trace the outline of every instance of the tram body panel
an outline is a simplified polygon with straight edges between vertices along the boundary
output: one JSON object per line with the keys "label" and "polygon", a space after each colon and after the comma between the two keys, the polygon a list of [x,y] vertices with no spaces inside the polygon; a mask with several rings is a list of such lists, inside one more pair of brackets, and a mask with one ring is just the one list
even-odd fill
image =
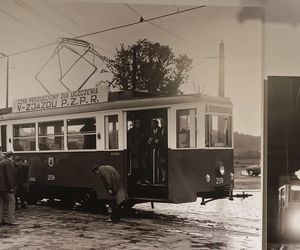
{"label": "tram body panel", "polygon": [[108,199],[109,197],[105,188],[104,187],[100,178],[91,171],[94,164],[113,165],[120,174],[126,185],[126,181],[127,171],[124,165],[126,153],[123,151],[95,151],[93,152],[60,152],[17,154],[26,157],[29,161],[30,166],[29,175],[29,179],[31,187],[31,192],[36,195],[42,196],[45,193],[55,193],[58,188],[60,189],[59,193],[63,196],[71,196],[68,192],[69,188],[74,188],[74,197],[77,189],[78,195],[87,190],[95,190],[97,194],[97,199]]}
{"label": "tram body panel", "polygon": [[[198,196],[209,198],[227,196],[233,188],[233,181],[230,177],[230,173],[233,173],[233,150],[227,149],[191,149],[189,150],[171,150],[169,155],[171,163],[169,167],[169,196],[171,201],[176,203],[185,202],[191,202],[196,200]],[[218,172],[218,163],[220,161],[225,165],[225,175],[221,176]],[[208,174],[210,177],[210,182],[207,182],[206,177]]]}

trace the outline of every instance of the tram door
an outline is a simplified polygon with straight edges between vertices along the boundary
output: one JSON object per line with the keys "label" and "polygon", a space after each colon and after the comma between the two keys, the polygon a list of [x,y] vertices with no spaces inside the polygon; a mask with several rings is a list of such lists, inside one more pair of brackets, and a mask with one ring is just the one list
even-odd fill
{"label": "tram door", "polygon": [[132,196],[146,198],[167,198],[167,182],[168,178],[167,174],[168,164],[168,156],[167,113],[167,109],[154,109],[152,110],[147,110],[131,111],[127,113],[127,130],[128,168],[128,193]]}

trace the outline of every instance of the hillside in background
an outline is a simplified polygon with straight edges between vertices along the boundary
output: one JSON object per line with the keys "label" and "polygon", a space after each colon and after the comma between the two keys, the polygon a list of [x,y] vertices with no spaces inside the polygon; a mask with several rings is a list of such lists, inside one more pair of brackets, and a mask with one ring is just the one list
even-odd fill
{"label": "hillside in background", "polygon": [[260,158],[261,144],[261,137],[259,136],[255,136],[234,132],[234,152],[235,158]]}

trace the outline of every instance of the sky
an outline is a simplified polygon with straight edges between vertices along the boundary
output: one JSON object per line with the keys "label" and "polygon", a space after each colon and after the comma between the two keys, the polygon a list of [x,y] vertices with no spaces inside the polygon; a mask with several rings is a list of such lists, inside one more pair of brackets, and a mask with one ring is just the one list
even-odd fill
{"label": "sky", "polygon": [[[79,38],[92,43],[99,54],[112,58],[121,43],[129,45],[140,39],[144,39],[170,46],[176,55],[185,54],[193,60],[192,68],[188,83],[181,87],[184,93],[194,93],[197,87],[205,94],[217,95],[218,77],[218,54],[219,44],[223,39],[225,47],[225,95],[231,98],[234,106],[234,131],[247,134],[256,135],[261,135],[261,93],[262,71],[262,35],[261,8],[251,8],[209,6],[147,22],[140,23],[128,27],[86,36]],[[95,1],[20,0],[1,0],[0,5],[0,52],[9,55],[9,105],[13,99],[47,94],[35,78],[39,71],[51,56],[57,47],[57,40],[61,37],[67,37],[71,38],[131,23],[138,22],[141,16],[146,20],[155,17],[195,7],[196,5],[185,6],[175,1],[165,5],[127,3],[102,3]],[[48,66],[37,76],[52,94],[67,91],[58,83],[59,71],[57,56],[50,59]],[[76,69],[69,74],[70,78],[64,78],[65,83],[69,89],[74,90],[80,85],[80,81],[89,75],[92,69],[87,63],[81,62]],[[0,63],[0,107],[5,107],[6,63],[6,58],[1,58]],[[100,72],[104,65],[96,58],[97,73],[87,83],[84,87],[93,87],[101,80],[110,79],[110,74]],[[68,51],[62,50],[62,64],[65,68],[75,59]],[[241,18],[242,15],[255,18]]]}
{"label": "sky", "polygon": [[266,78],[271,75],[300,76],[300,24],[300,2],[296,0],[281,1],[277,0],[270,1],[269,0],[265,2],[265,11],[264,38],[264,52],[265,56],[264,77]]}

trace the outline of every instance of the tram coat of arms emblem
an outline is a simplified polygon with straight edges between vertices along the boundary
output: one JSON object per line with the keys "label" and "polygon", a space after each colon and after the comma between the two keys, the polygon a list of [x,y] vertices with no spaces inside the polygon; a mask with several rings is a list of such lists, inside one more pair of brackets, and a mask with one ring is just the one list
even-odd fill
{"label": "tram coat of arms emblem", "polygon": [[49,157],[48,160],[48,165],[49,167],[53,167],[54,165],[54,157]]}

